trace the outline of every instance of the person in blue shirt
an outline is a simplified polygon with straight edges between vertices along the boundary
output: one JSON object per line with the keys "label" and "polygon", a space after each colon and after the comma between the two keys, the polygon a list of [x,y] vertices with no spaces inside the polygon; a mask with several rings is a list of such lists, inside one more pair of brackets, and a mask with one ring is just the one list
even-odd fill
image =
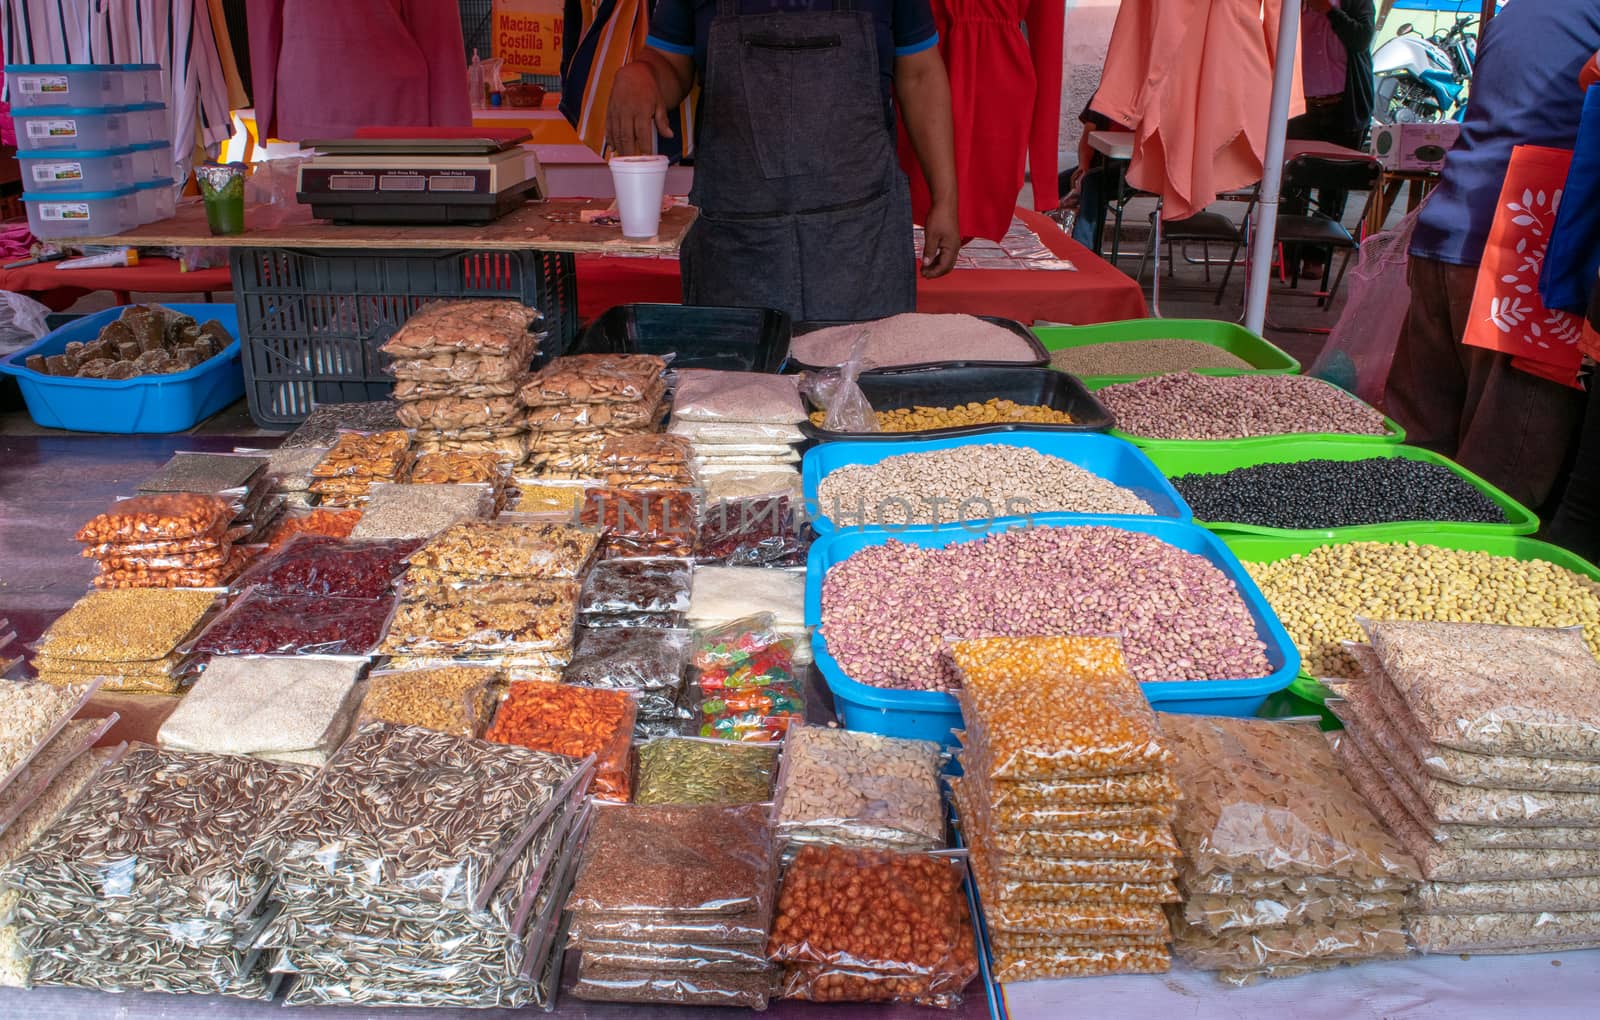
{"label": "person in blue shirt", "polygon": [[774,307],[800,320],[860,320],[914,310],[917,295],[909,185],[896,160],[895,120],[897,107],[932,193],[921,270],[929,279],[950,272],[960,246],[950,89],[928,0],[657,0],[646,49],[615,75],[608,112],[607,139],[622,156],[651,153],[657,135],[672,135],[667,117],[699,82],[702,90],[694,125],[695,176],[690,198],[700,213],[680,252],[685,304]]}
{"label": "person in blue shirt", "polygon": [[1514,146],[1526,144],[1571,149],[1579,126],[1584,96],[1571,85],[1600,44],[1600,0],[1513,0],[1482,31],[1475,74],[1459,140],[1447,156],[1440,181],[1419,218],[1409,251],[1410,310],[1396,350],[1385,393],[1389,412],[1408,430],[1408,442],[1448,455],[1533,508],[1550,500],[1572,446],[1582,411],[1582,393],[1514,369],[1509,355],[1461,344],[1477,273]]}

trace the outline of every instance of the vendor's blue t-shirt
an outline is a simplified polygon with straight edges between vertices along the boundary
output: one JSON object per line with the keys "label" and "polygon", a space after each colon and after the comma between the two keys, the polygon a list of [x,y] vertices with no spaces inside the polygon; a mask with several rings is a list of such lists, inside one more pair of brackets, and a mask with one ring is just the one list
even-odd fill
{"label": "vendor's blue t-shirt", "polygon": [[1600,46],[1600,0],[1520,0],[1506,5],[1485,30],[1460,138],[1448,154],[1440,183],[1417,222],[1409,252],[1452,264],[1475,266],[1480,262],[1514,145],[1532,145],[1571,149],[1578,130],[1584,96],[1577,83],[1582,67]]}
{"label": "vendor's blue t-shirt", "polygon": [[[893,122],[891,95],[895,58],[920,52],[934,46],[939,40],[929,0],[856,0],[853,9],[872,15],[874,19],[886,121]],[[657,0],[650,24],[648,44],[664,52],[692,55],[699,75],[704,77],[709,41],[710,26],[718,11],[718,0]],[[832,0],[739,0],[739,12],[745,15],[824,12],[834,9]]]}

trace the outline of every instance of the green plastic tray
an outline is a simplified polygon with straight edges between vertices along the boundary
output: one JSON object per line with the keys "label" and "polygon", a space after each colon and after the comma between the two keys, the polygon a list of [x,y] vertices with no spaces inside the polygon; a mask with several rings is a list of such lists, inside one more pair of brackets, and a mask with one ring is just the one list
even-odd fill
{"label": "green plastic tray", "polygon": [[1292,538],[1315,537],[1326,539],[1372,540],[1408,539],[1424,528],[1428,534],[1476,534],[1531,535],[1539,529],[1538,516],[1492,484],[1441,455],[1417,447],[1294,439],[1267,446],[1234,446],[1225,442],[1191,443],[1185,446],[1146,450],[1149,457],[1168,479],[1187,474],[1216,474],[1267,463],[1286,463],[1313,460],[1353,461],[1376,458],[1408,460],[1440,465],[1454,472],[1497,505],[1506,514],[1507,524],[1426,521],[1394,522],[1327,529],[1286,529],[1231,522],[1196,521],[1215,532]]}
{"label": "green plastic tray", "polygon": [[[1434,534],[1424,526],[1401,539],[1383,539],[1390,542],[1412,541],[1418,544],[1463,551],[1475,551],[1510,557],[1524,561],[1543,560],[1565,568],[1600,583],[1600,568],[1563,548],[1528,537],[1490,534]],[[1322,537],[1301,537],[1289,538],[1236,534],[1220,534],[1222,541],[1245,563],[1271,563],[1324,546],[1372,539],[1342,537],[1332,540]],[[1287,688],[1300,697],[1321,704],[1329,695],[1327,689],[1311,675],[1303,671]]]}
{"label": "green plastic tray", "polygon": [[[1134,342],[1151,339],[1187,339],[1217,347],[1240,358],[1254,367],[1247,369],[1198,369],[1199,374],[1222,376],[1250,374],[1298,374],[1302,367],[1297,360],[1281,349],[1236,323],[1205,319],[1139,319],[1082,326],[1052,327],[1035,327],[1034,332],[1048,352],[1105,343]],[[1126,382],[1159,372],[1084,376],[1085,381]]]}
{"label": "green plastic tray", "polygon": [[[1269,448],[1290,441],[1314,441],[1370,447],[1403,443],[1406,435],[1405,430],[1399,423],[1388,416],[1383,416],[1386,434],[1379,436],[1324,433],[1310,433],[1217,440],[1185,440],[1159,439],[1134,435],[1114,426],[1107,433],[1132,442],[1153,458],[1157,451],[1174,450],[1197,450],[1219,448],[1225,445],[1238,448]],[[1092,393],[1114,384],[1117,380],[1102,378],[1084,381],[1085,388]],[[1337,387],[1318,379],[1320,384]]]}

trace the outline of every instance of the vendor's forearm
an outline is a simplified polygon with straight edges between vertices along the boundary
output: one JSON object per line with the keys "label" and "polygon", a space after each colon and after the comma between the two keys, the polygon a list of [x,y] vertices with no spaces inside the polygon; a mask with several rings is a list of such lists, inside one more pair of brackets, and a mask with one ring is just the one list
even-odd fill
{"label": "vendor's forearm", "polygon": [[664,105],[669,110],[681,104],[688,95],[693,85],[693,65],[685,58],[674,58],[657,50],[647,47],[640,51],[635,63],[646,65],[654,76]]}
{"label": "vendor's forearm", "polygon": [[955,202],[957,188],[950,89],[945,67],[936,49],[930,48],[918,53],[897,58],[895,64],[895,90],[905,127],[935,205]]}

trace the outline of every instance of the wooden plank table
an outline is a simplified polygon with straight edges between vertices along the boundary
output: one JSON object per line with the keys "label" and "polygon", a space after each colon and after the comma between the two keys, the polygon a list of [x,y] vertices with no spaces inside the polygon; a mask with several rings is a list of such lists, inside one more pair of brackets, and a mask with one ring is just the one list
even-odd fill
{"label": "wooden plank table", "polygon": [[202,203],[182,203],[173,218],[143,225],[113,237],[75,239],[74,243],[121,246],[197,246],[239,248],[283,248],[365,250],[502,250],[625,255],[674,255],[697,214],[693,207],[677,206],[663,213],[659,235],[650,240],[631,240],[621,236],[620,226],[577,222],[582,210],[608,208],[609,201],[589,199],[558,199],[528,204],[487,225],[341,225],[311,218],[309,207],[296,205],[277,226],[250,227],[253,222],[264,221],[269,214],[259,206],[245,209],[246,232],[236,235],[214,236],[208,228]]}
{"label": "wooden plank table", "polygon": [[678,206],[664,212],[657,237],[641,240],[623,238],[620,226],[581,222],[582,211],[609,207],[605,200],[571,199],[529,203],[487,225],[342,225],[312,218],[309,207],[296,205],[284,210],[247,207],[245,233],[213,237],[200,202],[181,204],[175,216],[112,237],[79,239],[80,244],[227,247],[243,346],[242,363],[251,416],[263,427],[286,428],[302,420],[316,403],[374,399],[393,384],[379,347],[415,310],[429,300],[471,297],[517,298],[539,309],[558,352],[576,337],[579,326],[576,260],[578,255],[632,257],[646,261],[674,257],[697,213],[692,207]]}

